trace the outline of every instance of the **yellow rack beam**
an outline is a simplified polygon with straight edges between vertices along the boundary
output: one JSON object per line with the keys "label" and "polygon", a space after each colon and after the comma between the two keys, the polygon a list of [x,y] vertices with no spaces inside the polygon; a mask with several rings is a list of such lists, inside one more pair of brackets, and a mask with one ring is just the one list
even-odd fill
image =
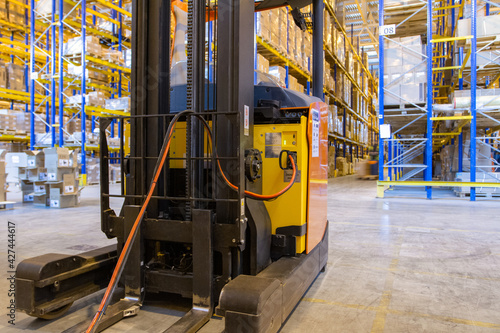
{"label": "yellow rack beam", "polygon": [[444,67],[432,68],[432,71],[442,71],[446,70],[457,69],[461,68],[461,66],[446,66],[448,67]]}
{"label": "yellow rack beam", "polygon": [[0,141],[15,141],[24,142],[28,142],[30,141],[30,137],[28,136],[7,135],[0,135]]}
{"label": "yellow rack beam", "polygon": [[87,55],[85,56],[86,60],[111,68],[115,69],[120,70],[125,73],[130,74],[131,74],[131,69],[121,66],[118,65],[105,60],[100,59]]}
{"label": "yellow rack beam", "polygon": [[446,133],[432,133],[433,136],[456,136],[462,134],[458,132],[448,132]]}
{"label": "yellow rack beam", "polygon": [[120,116],[130,116],[130,112],[123,111],[117,110],[111,110],[98,107],[89,106],[85,106],[85,111],[88,112],[96,113],[100,115],[103,114],[113,115]]}
{"label": "yellow rack beam", "polygon": [[436,11],[449,9],[456,8],[460,7],[462,5],[452,5],[450,6],[438,7],[434,7],[433,10]]}
{"label": "yellow rack beam", "polygon": [[378,181],[376,185],[382,186],[386,185],[387,186],[429,186],[452,187],[500,187],[500,183],[483,182],[485,183],[477,182],[458,182],[436,181]]}
{"label": "yellow rack beam", "polygon": [[4,20],[0,20],[0,27],[4,28],[6,27],[21,31],[25,32],[26,30],[26,28],[22,26],[15,24],[12,23]]}
{"label": "yellow rack beam", "polygon": [[132,13],[128,12],[122,8],[111,3],[111,2],[103,0],[96,0],[94,1],[98,2],[107,7],[115,10],[120,13],[129,17],[132,17]]}
{"label": "yellow rack beam", "polygon": [[434,121],[451,120],[466,120],[464,119],[471,120],[472,118],[472,116],[468,115],[470,116],[451,116],[435,117],[431,117],[430,120]]}
{"label": "yellow rack beam", "polygon": [[435,43],[446,42],[462,40],[472,39],[474,37],[471,35],[467,35],[469,36],[450,37],[445,37],[434,39],[431,40],[431,43]]}

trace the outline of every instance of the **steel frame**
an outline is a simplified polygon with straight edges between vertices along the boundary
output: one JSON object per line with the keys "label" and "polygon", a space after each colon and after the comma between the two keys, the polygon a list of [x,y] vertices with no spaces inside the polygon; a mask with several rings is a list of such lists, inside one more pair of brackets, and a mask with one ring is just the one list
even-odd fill
{"label": "steel frame", "polygon": [[[469,171],[471,175],[471,182],[464,185],[457,183],[453,186],[471,186],[470,201],[476,200],[476,189],[475,185],[477,172],[488,174],[487,168],[496,169],[497,163],[493,158],[486,156],[478,156],[476,149],[478,145],[486,145],[496,152],[498,143],[496,136],[477,137],[477,117],[480,116],[492,122],[491,128],[498,130],[499,120],[494,118],[492,113],[499,112],[498,108],[488,107],[497,97],[481,105],[477,103],[477,95],[476,88],[481,70],[488,65],[499,65],[497,57],[493,59],[486,58],[486,64],[479,68],[476,66],[478,57],[485,58],[478,53],[488,48],[494,41],[482,43],[480,48],[477,47],[477,14],[478,2],[484,2],[486,15],[489,15],[490,5],[499,6],[486,0],[471,0],[471,36],[457,37],[457,20],[463,17],[465,1],[461,0],[458,5],[449,0],[438,2],[429,0],[420,2],[424,5],[404,20],[409,20],[414,15],[425,8],[427,13],[427,47],[425,56],[427,64],[427,100],[425,108],[417,105],[388,90],[391,85],[397,83],[398,79],[384,84],[384,40],[392,40],[385,36],[379,36],[379,92],[379,117],[381,125],[388,121],[386,117],[411,116],[417,117],[393,133],[391,139],[379,139],[379,196],[383,196],[384,186],[404,185],[425,186],[427,199],[432,199],[432,186],[452,186],[447,182],[437,182],[432,180],[432,157],[434,150],[458,137],[458,172]],[[463,89],[464,82],[471,85],[471,103],[464,116],[447,116],[437,115],[432,105],[448,98],[439,95],[439,88]],[[427,115],[425,137],[418,145],[411,146],[405,145],[399,137],[399,132],[423,118]],[[388,110],[384,107],[384,93],[398,97],[412,105],[418,110],[422,110],[422,114],[415,113],[410,115],[387,115]],[[462,158],[464,151],[462,128],[470,122],[471,135],[470,146],[470,170],[463,170]],[[411,171],[401,172],[401,161],[408,161],[408,157],[416,157],[415,153],[419,151],[416,147],[421,147],[425,141],[425,147],[422,151],[424,163],[411,169],[409,165],[402,163]],[[441,133],[437,132],[437,122],[444,120],[462,120],[452,132]],[[379,0],[379,26],[384,25],[384,2]],[[458,79],[450,85],[446,83],[445,70],[450,70]],[[493,165],[477,165],[477,157],[486,157]],[[470,79],[466,80],[463,73],[467,66],[470,59]],[[423,170],[424,172],[423,182],[411,178]],[[453,52],[458,52],[458,64],[453,64]],[[465,54],[461,41],[467,41],[468,48]],[[492,84],[487,77],[485,87],[489,88]],[[386,149],[388,158],[383,154]],[[451,58],[451,64],[445,61]],[[500,184],[489,186],[500,187]],[[497,75],[493,81],[499,80]],[[387,176],[383,175],[387,171]]]}

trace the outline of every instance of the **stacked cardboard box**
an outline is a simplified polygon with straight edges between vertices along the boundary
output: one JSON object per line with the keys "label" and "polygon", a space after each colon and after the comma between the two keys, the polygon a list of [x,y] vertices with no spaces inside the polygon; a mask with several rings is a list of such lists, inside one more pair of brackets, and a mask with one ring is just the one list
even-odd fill
{"label": "stacked cardboard box", "polygon": [[0,61],[0,88],[2,88],[6,89],[7,87],[7,70],[4,62],[2,61]]}
{"label": "stacked cardboard box", "polygon": [[346,158],[342,157],[337,157],[336,159],[336,163],[339,177],[340,176],[344,176],[349,174],[349,166],[346,160]]}
{"label": "stacked cardboard box", "polygon": [[16,3],[9,1],[7,1],[7,6],[8,18],[9,22],[17,25],[24,26],[25,24],[25,13],[26,11],[24,7]]}
{"label": "stacked cardboard box", "polygon": [[13,90],[21,91],[25,91],[26,88],[25,83],[25,67],[11,63],[7,63],[7,88]]}
{"label": "stacked cardboard box", "polygon": [[87,184],[91,185],[92,184],[99,184],[100,182],[100,166],[99,159],[97,158],[88,157],[86,161],[87,165],[86,164],[87,178]]}
{"label": "stacked cardboard box", "polygon": [[328,149],[329,154],[328,161],[328,178],[332,178],[335,177],[335,170],[336,172],[335,165],[335,147],[331,146],[329,146]]}
{"label": "stacked cardboard box", "polygon": [[0,154],[0,202],[7,201],[7,197],[6,196],[8,185],[7,181],[6,166],[5,157],[6,153],[7,152],[3,151]]}
{"label": "stacked cardboard box", "polygon": [[265,73],[269,73],[269,60],[259,53],[258,52],[256,62],[257,60],[256,66],[257,70],[262,72]]}
{"label": "stacked cardboard box", "polygon": [[[64,43],[63,50],[63,54],[69,56],[81,55],[83,48],[82,37],[76,37],[69,39],[67,43]],[[86,54],[97,56],[101,56],[102,52],[102,47],[101,47],[99,38],[92,36],[88,35],[85,39],[85,50]]]}
{"label": "stacked cardboard box", "polygon": [[6,163],[6,173],[8,174],[7,179],[7,183],[18,183],[20,178],[20,171],[19,173],[20,168],[27,168],[27,157],[26,153],[22,152],[8,152],[5,157]]}
{"label": "stacked cardboard box", "polygon": [[79,184],[77,156],[76,152],[71,152],[66,148],[55,147],[55,148],[44,148],[45,162],[45,167],[47,171],[47,181],[49,193],[45,193],[46,204],[52,208],[63,208],[75,206],[79,204],[79,193],[78,188]]}

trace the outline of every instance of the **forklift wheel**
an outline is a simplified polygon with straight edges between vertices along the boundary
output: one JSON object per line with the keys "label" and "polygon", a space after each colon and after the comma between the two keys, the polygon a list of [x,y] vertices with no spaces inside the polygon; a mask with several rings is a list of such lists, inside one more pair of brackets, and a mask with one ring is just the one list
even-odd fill
{"label": "forklift wheel", "polygon": [[58,318],[65,314],[69,309],[72,306],[73,302],[70,303],[61,307],[57,309],[40,316],[35,316],[35,317],[46,320],[50,320]]}

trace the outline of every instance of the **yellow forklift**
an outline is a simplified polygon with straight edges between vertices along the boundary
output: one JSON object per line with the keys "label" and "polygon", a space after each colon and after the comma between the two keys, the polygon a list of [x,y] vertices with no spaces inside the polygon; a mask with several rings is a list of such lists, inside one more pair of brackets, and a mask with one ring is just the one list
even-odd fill
{"label": "yellow forklift", "polygon": [[[139,1],[133,0],[132,43],[131,116],[100,119],[101,175],[101,228],[106,237],[117,239],[117,244],[77,255],[47,254],[25,260],[18,265],[16,275],[16,304],[18,309],[38,318],[53,319],[61,317],[75,301],[105,288],[105,292],[96,316],[67,329],[76,332],[99,332],[127,316],[140,315],[140,308],[149,295],[158,294],[166,298],[173,294],[192,299],[192,309],[171,327],[165,327],[165,332],[196,332],[214,315],[224,316],[225,332],[277,332],[320,272],[326,266],[328,254],[327,189],[328,144],[327,107],[323,100],[323,2],[316,0],[237,0]],[[313,3],[312,19],[313,45],[312,96],[281,87],[265,74],[254,72],[254,12],[288,5],[296,24],[304,30],[307,25],[300,9]],[[106,133],[112,119],[118,119],[122,133],[126,123],[130,124],[130,154],[122,134],[119,157],[109,155]],[[110,160],[119,160],[123,181],[118,195],[110,192],[108,177]],[[118,213],[110,208],[110,199],[117,197],[125,201]],[[176,32],[171,33],[171,18],[175,19]]]}

